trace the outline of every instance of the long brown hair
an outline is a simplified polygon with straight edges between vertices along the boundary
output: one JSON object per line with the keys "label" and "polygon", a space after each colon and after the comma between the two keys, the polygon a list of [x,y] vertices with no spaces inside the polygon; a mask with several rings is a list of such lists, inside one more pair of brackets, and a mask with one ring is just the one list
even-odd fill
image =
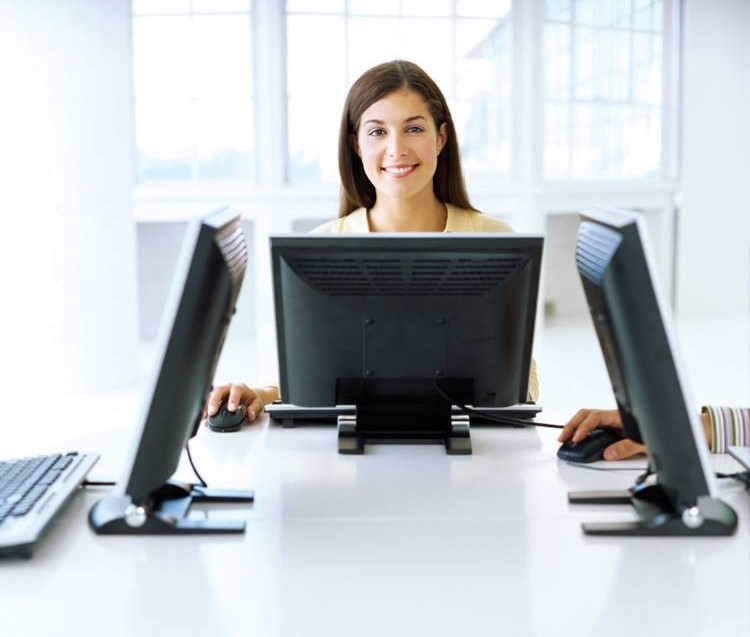
{"label": "long brown hair", "polygon": [[346,99],[342,116],[339,135],[339,169],[341,181],[339,216],[343,217],[359,207],[372,208],[376,200],[375,188],[366,176],[361,159],[356,152],[354,143],[362,114],[374,103],[397,90],[407,88],[420,94],[427,104],[438,130],[442,124],[446,125],[447,140],[438,157],[437,167],[433,180],[433,188],[436,196],[441,202],[453,204],[461,208],[473,209],[467,194],[462,171],[455,127],[446,101],[440,89],[424,70],[414,63],[402,60],[394,60],[373,67],[360,76],[351,87]]}

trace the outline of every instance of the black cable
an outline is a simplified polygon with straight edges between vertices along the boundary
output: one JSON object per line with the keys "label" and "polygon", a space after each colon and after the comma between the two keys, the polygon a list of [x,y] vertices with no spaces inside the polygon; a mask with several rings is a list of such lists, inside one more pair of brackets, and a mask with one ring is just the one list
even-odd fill
{"label": "black cable", "polygon": [[[208,486],[207,484],[198,471],[193,461],[189,446],[189,443],[186,443],[185,448],[189,462],[201,486],[205,488]],[[108,487],[115,486],[117,482],[111,481],[105,481],[85,480],[81,482],[81,487]]]}
{"label": "black cable", "polygon": [[433,386],[444,399],[455,406],[462,412],[472,417],[472,415],[505,425],[520,427],[545,427],[559,429],[563,429],[564,425],[546,423],[528,420],[523,418],[503,415],[499,414],[486,412],[476,408],[468,406],[457,401],[446,393],[438,384],[437,380],[433,380]]}
{"label": "black cable", "polygon": [[651,475],[656,475],[652,468],[650,461],[645,471],[645,472],[636,478],[635,484],[638,486],[644,483]]}
{"label": "black cable", "polygon": [[198,471],[193,461],[189,446],[189,442],[186,442],[185,448],[189,462],[195,474],[198,479],[201,486],[205,488],[208,486],[207,484]]}
{"label": "black cable", "polygon": [[[189,443],[186,443],[185,448],[189,462],[201,486],[205,488],[208,486],[207,484],[198,471],[192,458],[189,446]],[[111,481],[105,481],[85,480],[81,482],[81,487],[108,487],[115,486],[117,482]]]}
{"label": "black cable", "polygon": [[750,491],[750,471],[743,472],[728,473],[717,472],[715,473],[716,477],[722,479],[732,479],[738,481],[743,484],[748,491]]}

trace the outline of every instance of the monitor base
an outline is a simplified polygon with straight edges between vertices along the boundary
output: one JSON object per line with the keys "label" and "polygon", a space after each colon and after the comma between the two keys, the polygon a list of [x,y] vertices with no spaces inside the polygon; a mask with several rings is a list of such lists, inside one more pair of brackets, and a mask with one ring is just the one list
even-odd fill
{"label": "monitor base", "polygon": [[466,414],[452,414],[449,430],[445,431],[365,431],[358,429],[356,414],[343,414],[338,416],[337,422],[338,430],[338,453],[355,455],[364,453],[366,442],[408,444],[431,443],[444,444],[447,455],[470,455],[472,451],[469,418]]}
{"label": "monitor base", "polygon": [[590,522],[581,524],[585,535],[602,536],[728,536],[735,532],[737,525],[737,516],[735,510],[719,499],[706,496],[699,498],[696,506],[679,510],[672,504],[659,483],[642,487],[637,487],[627,491],[589,491],[569,493],[568,497],[570,504],[631,504],[641,518],[637,521],[615,522]]}
{"label": "monitor base", "polygon": [[[335,426],[339,415],[355,413],[355,405],[338,405],[327,407],[303,407],[278,401],[267,405],[264,409],[274,423],[286,429],[307,425],[330,425]],[[504,407],[474,407],[469,415],[471,426],[486,425],[492,426],[503,425],[502,419],[506,417],[510,419],[524,419],[531,422],[542,410],[541,405],[534,403],[520,403]],[[451,409],[453,413],[460,413],[464,411],[454,404]],[[511,427],[522,427],[523,425],[510,424]]]}
{"label": "monitor base", "polygon": [[[447,453],[453,455],[467,455],[472,453],[470,435],[470,421],[468,416],[460,412],[453,412],[451,403],[436,387],[433,379],[342,378],[337,380],[336,398],[338,404],[352,406],[352,410],[337,417],[339,454],[363,454],[366,442],[401,443],[433,443],[444,444]],[[441,378],[441,383],[450,395],[464,402],[468,401],[473,393],[473,382],[469,379],[453,378]]]}
{"label": "monitor base", "polygon": [[150,502],[137,506],[128,495],[121,496],[113,495],[99,500],[89,511],[89,525],[97,534],[138,534],[143,535],[244,533],[246,523],[242,520],[219,520],[206,518],[194,519],[188,517],[188,512],[193,503],[207,504],[218,503],[252,503],[255,494],[251,491],[209,489],[201,486],[185,484],[170,480],[152,494]]}

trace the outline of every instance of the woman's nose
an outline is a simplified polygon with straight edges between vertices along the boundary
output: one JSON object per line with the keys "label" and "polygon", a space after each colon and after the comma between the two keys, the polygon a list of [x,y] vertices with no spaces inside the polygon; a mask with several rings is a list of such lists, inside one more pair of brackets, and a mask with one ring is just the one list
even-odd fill
{"label": "woman's nose", "polygon": [[406,154],[406,146],[405,141],[402,135],[398,134],[390,135],[388,147],[388,155],[392,157],[398,157]]}

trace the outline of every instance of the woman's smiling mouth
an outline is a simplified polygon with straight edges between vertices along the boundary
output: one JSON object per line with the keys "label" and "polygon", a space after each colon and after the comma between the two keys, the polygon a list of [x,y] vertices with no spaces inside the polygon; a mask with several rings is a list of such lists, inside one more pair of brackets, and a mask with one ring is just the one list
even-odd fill
{"label": "woman's smiling mouth", "polygon": [[404,176],[414,171],[418,166],[418,164],[414,164],[410,165],[405,165],[383,166],[382,171],[390,175],[398,177]]}

